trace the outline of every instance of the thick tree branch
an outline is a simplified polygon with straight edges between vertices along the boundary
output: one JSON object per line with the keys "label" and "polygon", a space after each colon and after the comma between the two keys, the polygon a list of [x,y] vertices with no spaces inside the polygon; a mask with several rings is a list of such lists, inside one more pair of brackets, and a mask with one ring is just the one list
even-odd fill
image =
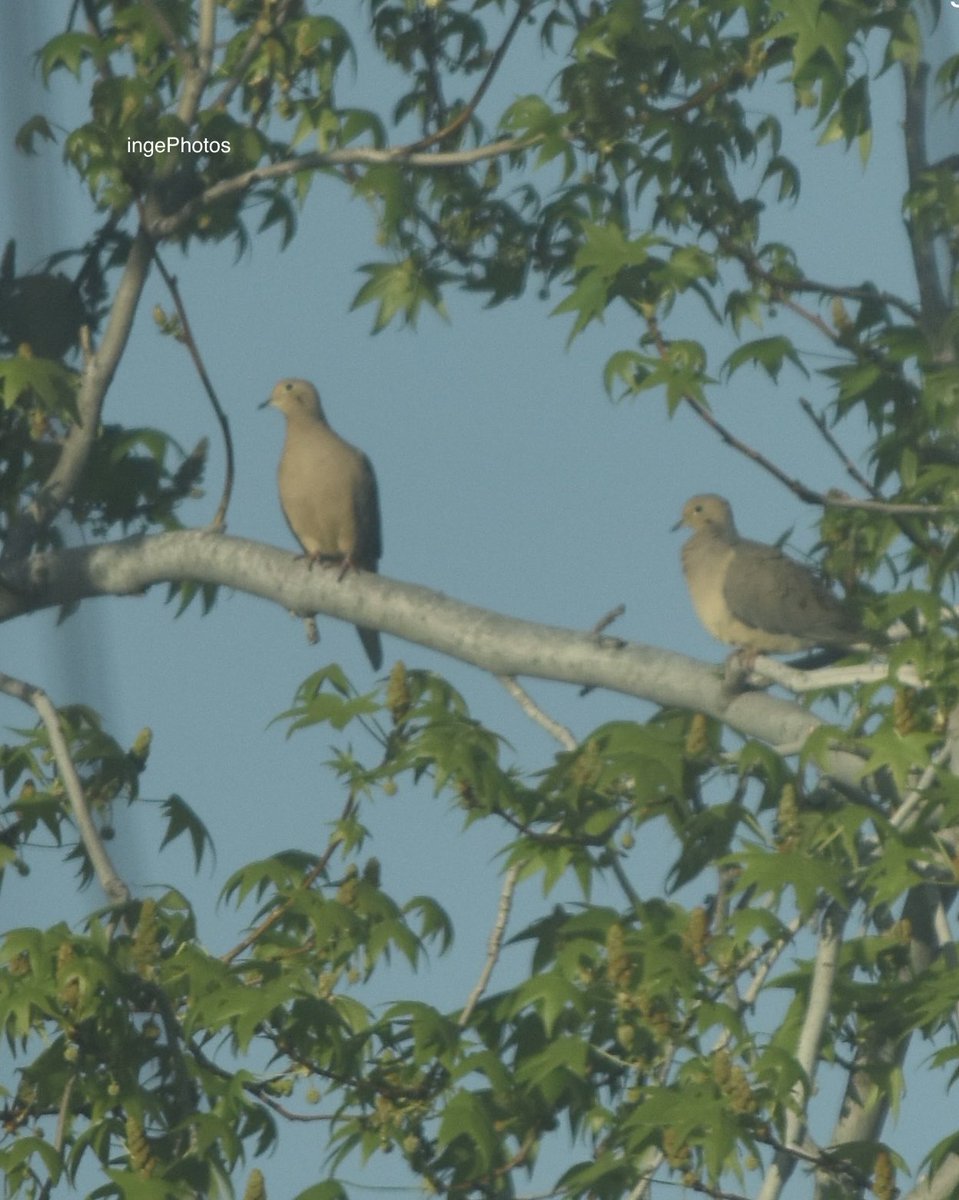
{"label": "thick tree branch", "polygon": [[956,1195],[959,1188],[959,1154],[949,1154],[931,1179],[923,1177],[917,1186],[904,1194],[900,1192],[900,1200],[952,1200]]}
{"label": "thick tree branch", "polygon": [[[656,647],[596,640],[593,635],[515,619],[458,601],[423,587],[364,572],[352,572],[340,581],[335,571],[311,570],[301,558],[264,544],[203,531],[182,531],[43,553],[9,565],[3,576],[9,590],[0,590],[0,620],[101,595],[140,594],[157,583],[186,582],[228,586],[271,601],[288,610],[321,613],[383,631],[449,655],[498,675],[522,676],[603,687],[665,706],[691,707],[724,721],[732,730],[777,746],[800,747],[821,721],[801,705],[762,693],[729,694],[720,668]],[[849,751],[832,752],[828,771],[839,780],[858,787],[862,772],[862,759]]]}
{"label": "thick tree branch", "polygon": [[[905,116],[903,128],[909,187],[906,200],[918,190],[921,175],[928,167],[926,151],[926,112],[929,66],[925,62],[914,69],[904,62],[902,70],[905,92]],[[948,310],[943,291],[937,263],[935,242],[912,214],[906,223],[921,302],[922,321],[928,333],[938,340],[938,333]]]}
{"label": "thick tree branch", "polygon": [[212,68],[216,23],[216,0],[200,0],[199,25],[195,53],[187,68],[182,92],[177,108],[177,114],[187,127],[191,127],[194,123],[203,93],[209,80]]}
{"label": "thick tree branch", "polygon": [[[878,1139],[890,1111],[891,1100],[889,1090],[881,1084],[885,1073],[901,1070],[911,1039],[911,1029],[907,1028],[905,1032],[862,1038],[849,1076],[838,1119],[830,1137],[830,1145],[837,1146],[848,1143],[873,1142]],[[935,885],[924,884],[910,890],[903,908],[903,916],[912,930],[909,966],[902,971],[906,978],[915,978],[928,970],[939,951],[934,925],[934,918],[941,892]],[[816,1198],[831,1195],[828,1178],[817,1182]]]}

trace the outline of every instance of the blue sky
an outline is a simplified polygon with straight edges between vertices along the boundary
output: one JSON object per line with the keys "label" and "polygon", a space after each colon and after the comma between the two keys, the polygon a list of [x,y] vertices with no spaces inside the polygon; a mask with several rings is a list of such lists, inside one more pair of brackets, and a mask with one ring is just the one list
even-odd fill
{"label": "blue sky", "polygon": [[[416,331],[392,329],[371,337],[372,308],[350,313],[359,264],[378,257],[370,212],[336,183],[320,177],[313,186],[294,245],[280,254],[276,234],[268,231],[237,263],[230,245],[164,252],[182,290],[198,342],[231,421],[238,463],[229,532],[294,549],[276,500],[275,469],[283,438],[280,415],[256,410],[278,377],[301,374],[318,384],[331,425],[369,454],[378,474],[384,525],[382,572],[518,617],[584,630],[620,601],[628,607],[616,634],[718,663],[726,652],[696,623],[679,570],[680,535],[669,532],[689,494],[716,489],[731,498],[742,532],[769,541],[791,526],[799,550],[815,544],[815,516],[684,410],[669,421],[660,397],[612,404],[602,388],[602,369],[611,352],[634,346],[640,331],[624,308],[568,346],[569,318],[548,316],[563,293],[484,311],[469,295],[448,295],[449,323],[426,313]],[[202,939],[216,951],[229,946],[242,922],[214,901],[221,883],[240,863],[286,847],[317,848],[342,801],[324,764],[335,737],[321,728],[287,739],[271,718],[289,705],[298,682],[328,660],[339,661],[361,689],[373,681],[352,627],[320,618],[321,646],[308,647],[299,621],[260,600],[224,593],[207,619],[192,609],[177,621],[158,588],[144,598],[92,602],[60,627],[51,612],[6,627],[2,668],[46,688],[56,703],[90,702],[122,743],[148,724],[155,734],[144,794],[159,798],[179,791],[208,823],[218,858],[194,880],[185,846],[156,855],[158,822],[117,812],[117,837],[110,850],[138,892],[169,881],[186,890],[202,914]],[[867,169],[837,146],[795,152],[804,171],[801,205],[767,213],[766,236],[796,243],[808,274],[851,283],[870,276],[889,289],[914,294],[899,206],[903,175],[898,79],[891,73],[875,87],[875,147]],[[369,815],[388,890],[401,899],[427,889],[449,908],[458,926],[457,950],[417,984],[435,1003],[459,1004],[479,970],[498,892],[497,841],[424,792],[380,803]],[[68,86],[45,94],[26,53],[42,39],[27,28],[3,65],[0,154],[5,189],[2,240],[15,235],[21,271],[88,230],[89,206],[53,147],[33,161],[14,155],[12,134],[33,111],[54,112],[67,126],[81,117]],[[130,345],[107,402],[106,419],[163,427],[188,448],[205,435],[213,445],[205,499],[182,510],[183,520],[201,525],[213,515],[222,479],[222,459],[212,415],[185,351],[156,332],[150,309],[171,306],[158,277],[152,277],[143,299]],[[778,385],[743,371],[710,398],[728,426],[816,488],[848,484],[795,404],[797,394],[822,399],[825,384],[784,372]],[[516,761],[531,770],[545,765],[556,748],[483,673],[387,636],[386,661],[439,670],[464,692],[474,713],[509,738]],[[76,900],[69,868],[52,849],[33,876],[4,885],[5,926],[79,918],[101,902],[93,889]],[[530,688],[546,709],[580,736],[605,720],[648,716],[649,707],[622,697],[536,683]],[[504,101],[552,77],[531,31],[522,33],[492,102]],[[298,1158],[264,1164],[272,1196],[306,1186],[319,1162]],[[722,346],[705,316],[681,305],[665,332]],[[662,848],[648,847],[637,862],[648,891],[657,888],[665,872]],[[62,4],[15,7],[19,19],[57,22]],[[23,709],[0,697],[0,720],[9,727],[27,724]],[[956,47],[959,16],[946,10],[938,37]],[[371,107],[392,83],[363,70]],[[951,148],[946,117],[939,126],[943,153]]]}

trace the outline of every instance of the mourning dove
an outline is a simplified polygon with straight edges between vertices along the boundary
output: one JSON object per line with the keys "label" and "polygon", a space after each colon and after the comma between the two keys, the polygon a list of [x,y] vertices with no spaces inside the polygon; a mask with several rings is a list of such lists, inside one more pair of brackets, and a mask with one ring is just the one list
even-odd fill
{"label": "mourning dove", "polygon": [[719,495],[703,493],[688,500],[676,528],[685,525],[695,531],[682,548],[683,569],[694,607],[705,628],[721,641],[740,647],[748,654],[795,651],[819,646],[846,647],[868,640],[844,604],[809,569],[783,554],[779,548],[742,538],[737,531],[729,503]]}
{"label": "mourning dove", "polygon": [[[279,496],[286,520],[311,562],[340,564],[340,579],[351,568],[375,572],[382,552],[380,516],[376,479],[369,459],[362,452],[338,436],[328,425],[315,387],[304,379],[283,379],[275,385],[267,403],[279,409],[286,417],[286,438],[278,470]],[[375,671],[382,665],[382,650],[379,632],[359,626],[356,630]]]}

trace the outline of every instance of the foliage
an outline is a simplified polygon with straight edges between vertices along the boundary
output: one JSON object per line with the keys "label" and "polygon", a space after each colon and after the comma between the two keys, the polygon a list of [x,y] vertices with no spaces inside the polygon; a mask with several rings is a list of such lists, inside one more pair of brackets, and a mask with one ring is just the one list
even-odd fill
{"label": "foliage", "polygon": [[[93,912],[80,927],[8,929],[0,947],[0,1025],[18,1074],[6,1080],[0,1160],[7,1196],[40,1196],[98,1166],[96,1196],[141,1199],[228,1194],[241,1177],[250,1200],[267,1194],[270,1153],[292,1120],[314,1119],[328,1149],[327,1172],[300,1199],[346,1196],[345,1166],[388,1152],[433,1194],[510,1197],[533,1172],[559,1195],[643,1197],[655,1177],[710,1195],[777,1195],[794,1167],[813,1168],[818,1198],[895,1194],[896,1171],[918,1166],[882,1140],[910,1042],[921,1040],[937,1068],[953,1068],[957,982],[940,933],[955,885],[957,652],[954,631],[959,391],[954,281],[959,251],[959,173],[955,156],[933,164],[921,157],[927,103],[959,101],[959,58],[946,58],[930,82],[924,42],[937,6],[866,0],[668,0],[656,9],[631,0],[367,0],[370,45],[318,0],[84,0],[37,56],[45,79],[68,74],[88,100],[62,151],[94,200],[100,226],[33,275],[18,275],[12,243],[0,271],[0,516],[9,558],[61,544],[57,515],[91,538],[175,529],[203,474],[205,444],[185,455],[162,429],[125,428],[100,417],[123,340],[104,333],[105,373],[90,355],[101,325],[131,318],[152,256],[280,228],[284,245],[296,236],[298,213],[318,175],[341,183],[374,207],[382,259],[365,263],[353,305],[373,307],[373,328],[415,321],[457,287],[500,305],[537,286],[575,337],[620,302],[635,317],[636,337],[607,363],[605,384],[618,397],[651,392],[716,424],[708,402],[716,380],[757,369],[782,385],[801,374],[818,398],[813,414],[832,452],[848,421],[871,431],[865,506],[821,496],[823,567],[862,599],[876,630],[901,619],[907,636],[888,658],[915,671],[915,686],[867,683],[849,689],[797,759],[753,738],[735,744],[696,704],[602,727],[537,771],[507,760],[507,745],[442,677],[395,669],[384,690],[359,697],[334,666],[305,681],[284,720],[292,733],[327,724],[342,740],[330,767],[345,799],[322,852],[280,854],[235,869],[222,901],[257,907],[249,934],[232,950],[211,951],[186,896],[171,891]],[[486,975],[455,1012],[413,997],[375,1008],[368,989],[398,961],[415,971],[456,936],[442,903],[426,893],[399,900],[384,889],[363,814],[410,785],[430,786],[470,823],[500,831],[504,913],[524,878],[557,899],[512,936],[529,969],[514,981],[497,976],[503,931],[491,939]],[[763,236],[766,208],[802,202],[796,149],[813,135],[869,157],[873,80],[891,69],[904,77],[905,214],[918,298],[894,296],[875,279],[810,280],[793,247]],[[33,833],[44,830],[90,882],[98,868],[73,807],[56,739],[46,719],[0,749],[7,796],[0,865],[27,873]],[[126,751],[80,705],[58,715],[81,788],[105,832],[113,803],[139,804],[150,734]],[[522,94],[492,119],[484,97],[522,37],[536,36],[557,72],[544,95]],[[808,1121],[823,1063],[842,1071],[847,1093],[827,1147],[814,1142]],[[393,108],[343,104],[368,56],[398,84]],[[163,804],[164,843],[186,834],[198,864],[213,840],[187,804],[174,795]],[[644,839],[674,847],[667,896],[637,884]],[[128,142],[182,137],[230,143],[231,153],[128,153]],[[956,1137],[931,1150],[931,1195],[950,1195]],[[721,329],[728,348],[720,362],[689,333],[703,313]],[[25,154],[60,136],[39,113],[18,134]],[[838,745],[859,759],[858,779],[836,778],[828,765]],[[832,354],[826,368],[797,341],[796,328],[814,332]],[[211,586],[177,578],[182,600],[216,600]],[[193,346],[179,308],[161,330]],[[787,122],[773,114],[783,90],[800,115]],[[54,269],[78,258],[74,279]]]}

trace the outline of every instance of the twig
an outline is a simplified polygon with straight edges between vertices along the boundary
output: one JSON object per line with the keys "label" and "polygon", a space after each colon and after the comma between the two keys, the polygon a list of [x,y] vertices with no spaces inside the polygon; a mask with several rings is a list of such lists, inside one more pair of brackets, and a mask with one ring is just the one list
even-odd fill
{"label": "twig", "polygon": [[626,605],[621,603],[613,608],[596,622],[591,631],[592,635],[599,635],[610,625],[620,618],[626,612]]}
{"label": "twig", "polygon": [[[288,1109],[269,1094],[268,1083],[246,1079],[241,1082],[242,1088],[265,1105],[286,1119],[294,1122],[313,1123],[334,1120],[330,1114],[301,1114]],[[222,1067],[207,1056],[199,1044],[191,1039],[189,1046],[190,1052],[202,1067],[221,1078],[235,1083],[236,1077],[234,1072]]]}
{"label": "twig", "polygon": [[[272,909],[262,921],[231,949],[220,956],[223,963],[230,963],[251,946],[284,915],[294,902],[294,897],[290,896]],[[335,834],[325,851],[314,865],[306,874],[297,889],[298,893],[307,890],[326,869],[333,854],[342,841],[341,835]],[[340,820],[345,820],[352,812],[356,802],[351,796],[345,804]]]}
{"label": "twig", "polygon": [[843,450],[829,429],[824,417],[815,411],[811,403],[804,397],[799,397],[800,406],[819,431],[821,435],[840,460],[853,480],[875,499],[881,501],[882,497],[878,491],[860,471]]}
{"label": "twig", "polygon": [[64,735],[57,710],[43,690],[36,686],[0,673],[0,690],[34,708],[47,731],[51,752],[70,804],[80,837],[98,880],[112,904],[119,905],[131,900],[131,892],[114,867],[96,828]]}
{"label": "twig", "polygon": [[[740,262],[750,278],[760,280],[772,288],[781,300],[789,292],[805,292],[860,302],[875,301],[896,309],[911,320],[918,321],[920,314],[916,307],[894,294],[864,286],[851,286],[835,285],[811,279],[804,275],[797,278],[784,278],[763,267],[754,253],[725,236],[713,230],[722,249]],[[830,340],[836,341],[830,329]]]}
{"label": "twig", "polygon": [[944,744],[935,751],[919,779],[890,818],[890,824],[896,829],[904,829],[910,827],[913,814],[923,796],[936,780],[939,768],[950,762],[955,754],[959,737],[959,709],[953,708],[948,721],[948,736]]}
{"label": "twig", "polygon": [[497,675],[496,678],[513,697],[528,716],[542,727],[568,750],[575,750],[578,741],[569,729],[553,719],[540,708],[525,689],[511,676]]}
{"label": "twig", "polygon": [[275,35],[285,22],[295,0],[283,0],[272,23],[263,22],[262,17],[255,23],[253,32],[247,43],[243,53],[233,69],[230,78],[209,107],[214,110],[221,110],[225,109],[234,92],[243,82],[247,69],[259,52],[266,38]]}
{"label": "twig", "polygon": [[[598,637],[611,624],[625,613],[626,609],[625,604],[619,604],[598,620],[591,630],[592,635]],[[579,689],[578,695],[583,698],[594,690],[593,685],[585,685]],[[619,645],[625,645],[625,642],[620,642]]]}
{"label": "twig", "polygon": [[929,171],[935,171],[944,169],[956,172],[959,172],[959,154],[953,154],[945,157],[935,162],[928,165],[926,169]]}
{"label": "twig", "polygon": [[642,905],[641,898],[634,888],[623,866],[618,853],[613,853],[610,857],[610,867],[626,897],[636,912],[640,912]]}
{"label": "twig", "polygon": [[446,152],[412,152],[408,146],[385,148],[363,147],[348,147],[326,152],[313,152],[262,167],[257,167],[211,186],[176,212],[153,222],[150,228],[154,238],[164,238],[178,231],[203,207],[247,189],[254,184],[272,179],[286,178],[304,171],[318,170],[332,166],[399,164],[420,168],[438,169],[465,166],[529,149],[543,139],[539,133],[522,138],[507,138],[471,149]]}
{"label": "twig", "polygon": [[487,956],[477,981],[471,991],[457,1021],[460,1028],[466,1028],[479,1001],[485,992],[501,952],[503,940],[511,911],[520,872],[524,864],[518,861],[508,868],[501,891],[495,921],[487,942]]}
{"label": "twig", "polygon": [[925,684],[913,664],[904,664],[892,672],[887,661],[877,661],[841,666],[829,666],[814,670],[805,670],[782,663],[765,656],[758,656],[750,674],[768,683],[775,683],[799,694],[831,688],[879,682],[897,682],[909,687],[922,688]]}
{"label": "twig", "polygon": [[223,532],[226,528],[226,515],[232,492],[234,480],[234,455],[232,438],[227,417],[221,406],[200,354],[180,293],[176,279],[167,270],[154,243],[152,247],[153,258],[175,305],[182,331],[182,339],[188,350],[214,411],[222,432],[226,459],[225,481],[219,505],[209,527],[212,531]]}
{"label": "twig", "polygon": [[[796,477],[790,475],[754,447],[740,439],[718,420],[706,406],[691,393],[687,392],[681,397],[726,443],[765,470],[784,485],[804,503],[825,507],[843,508],[884,513],[891,515],[947,515],[959,512],[959,505],[950,505],[904,504],[882,500],[860,500],[834,492],[821,492],[808,486]],[[647,323],[659,354],[664,360],[668,360],[668,344],[664,338],[654,317],[647,317]]]}
{"label": "twig", "polygon": [[443,128],[409,145],[406,149],[407,154],[418,152],[444,141],[462,128],[475,112],[499,69],[510,45],[516,33],[532,6],[529,0],[524,0],[518,6],[515,14],[500,44],[494,53],[479,85],[470,100],[461,112]]}
{"label": "twig", "polygon": [[827,499],[825,494],[812,489],[797,478],[789,475],[759,451],[737,437],[716,418],[705,405],[692,395],[687,393],[683,398],[702,420],[710,426],[726,443],[762,468],[782,483],[804,503],[816,505],[825,505]]}

